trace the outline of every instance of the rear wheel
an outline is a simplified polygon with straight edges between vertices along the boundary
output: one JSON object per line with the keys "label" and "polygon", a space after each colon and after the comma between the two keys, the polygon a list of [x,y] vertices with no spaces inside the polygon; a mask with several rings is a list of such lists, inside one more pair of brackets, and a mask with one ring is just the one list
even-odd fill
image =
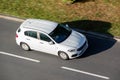
{"label": "rear wheel", "polygon": [[69,59],[68,55],[64,52],[59,52],[59,54],[58,54],[60,58],[64,60],[68,60]]}
{"label": "rear wheel", "polygon": [[30,49],[30,47],[25,43],[21,43],[21,45],[20,45],[23,50],[29,51]]}

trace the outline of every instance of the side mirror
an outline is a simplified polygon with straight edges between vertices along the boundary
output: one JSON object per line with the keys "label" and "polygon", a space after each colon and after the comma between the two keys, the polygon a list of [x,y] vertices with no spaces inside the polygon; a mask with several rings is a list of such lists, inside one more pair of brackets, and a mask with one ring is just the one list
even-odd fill
{"label": "side mirror", "polygon": [[49,44],[51,45],[56,44],[52,41],[50,41]]}
{"label": "side mirror", "polygon": [[69,27],[68,23],[67,25],[66,23],[66,27]]}

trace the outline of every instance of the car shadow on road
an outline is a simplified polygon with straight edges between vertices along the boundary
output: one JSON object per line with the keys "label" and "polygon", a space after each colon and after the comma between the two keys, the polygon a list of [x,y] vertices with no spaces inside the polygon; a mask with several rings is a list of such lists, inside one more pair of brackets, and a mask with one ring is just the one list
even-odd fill
{"label": "car shadow on road", "polygon": [[89,46],[85,53],[79,58],[84,58],[92,55],[99,54],[99,53],[109,49],[116,43],[116,40],[112,39],[110,40],[106,39],[93,36],[87,35],[85,36],[87,37]]}
{"label": "car shadow on road", "polygon": [[100,33],[100,32],[103,33],[104,31],[104,34],[111,37],[111,38],[111,39],[106,38],[98,36],[97,36],[90,34],[83,33],[85,36],[86,34],[86,36],[88,40],[89,48],[87,50],[80,58],[83,58],[97,54],[99,54],[99,53],[104,51],[112,47],[116,42],[116,40],[112,39],[113,35],[108,32],[108,31],[111,27],[111,23],[102,21],[85,20],[81,20],[79,21],[66,22],[63,24],[67,24],[74,29],[76,29],[80,31],[80,30],[91,31],[93,32],[96,31]]}

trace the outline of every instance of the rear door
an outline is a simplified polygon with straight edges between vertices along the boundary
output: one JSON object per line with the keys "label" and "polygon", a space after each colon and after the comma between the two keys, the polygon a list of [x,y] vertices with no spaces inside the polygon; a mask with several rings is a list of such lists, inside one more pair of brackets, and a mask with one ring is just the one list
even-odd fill
{"label": "rear door", "polygon": [[30,47],[31,49],[36,50],[37,50],[37,45],[39,41],[38,34],[36,31],[26,31],[24,32],[25,38],[25,43],[27,43]]}

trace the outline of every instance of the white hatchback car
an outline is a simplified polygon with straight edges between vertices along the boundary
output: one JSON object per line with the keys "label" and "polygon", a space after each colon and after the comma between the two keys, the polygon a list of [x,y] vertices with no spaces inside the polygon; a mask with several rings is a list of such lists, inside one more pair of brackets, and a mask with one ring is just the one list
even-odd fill
{"label": "white hatchback car", "polygon": [[80,56],[85,52],[88,47],[88,43],[86,37],[82,34],[68,27],[68,25],[58,24],[58,23],[46,20],[34,19],[28,19],[24,21],[17,30],[16,33],[16,43],[20,46],[25,50],[34,50],[43,52],[48,53],[59,56],[61,58],[65,60],[75,58]]}

